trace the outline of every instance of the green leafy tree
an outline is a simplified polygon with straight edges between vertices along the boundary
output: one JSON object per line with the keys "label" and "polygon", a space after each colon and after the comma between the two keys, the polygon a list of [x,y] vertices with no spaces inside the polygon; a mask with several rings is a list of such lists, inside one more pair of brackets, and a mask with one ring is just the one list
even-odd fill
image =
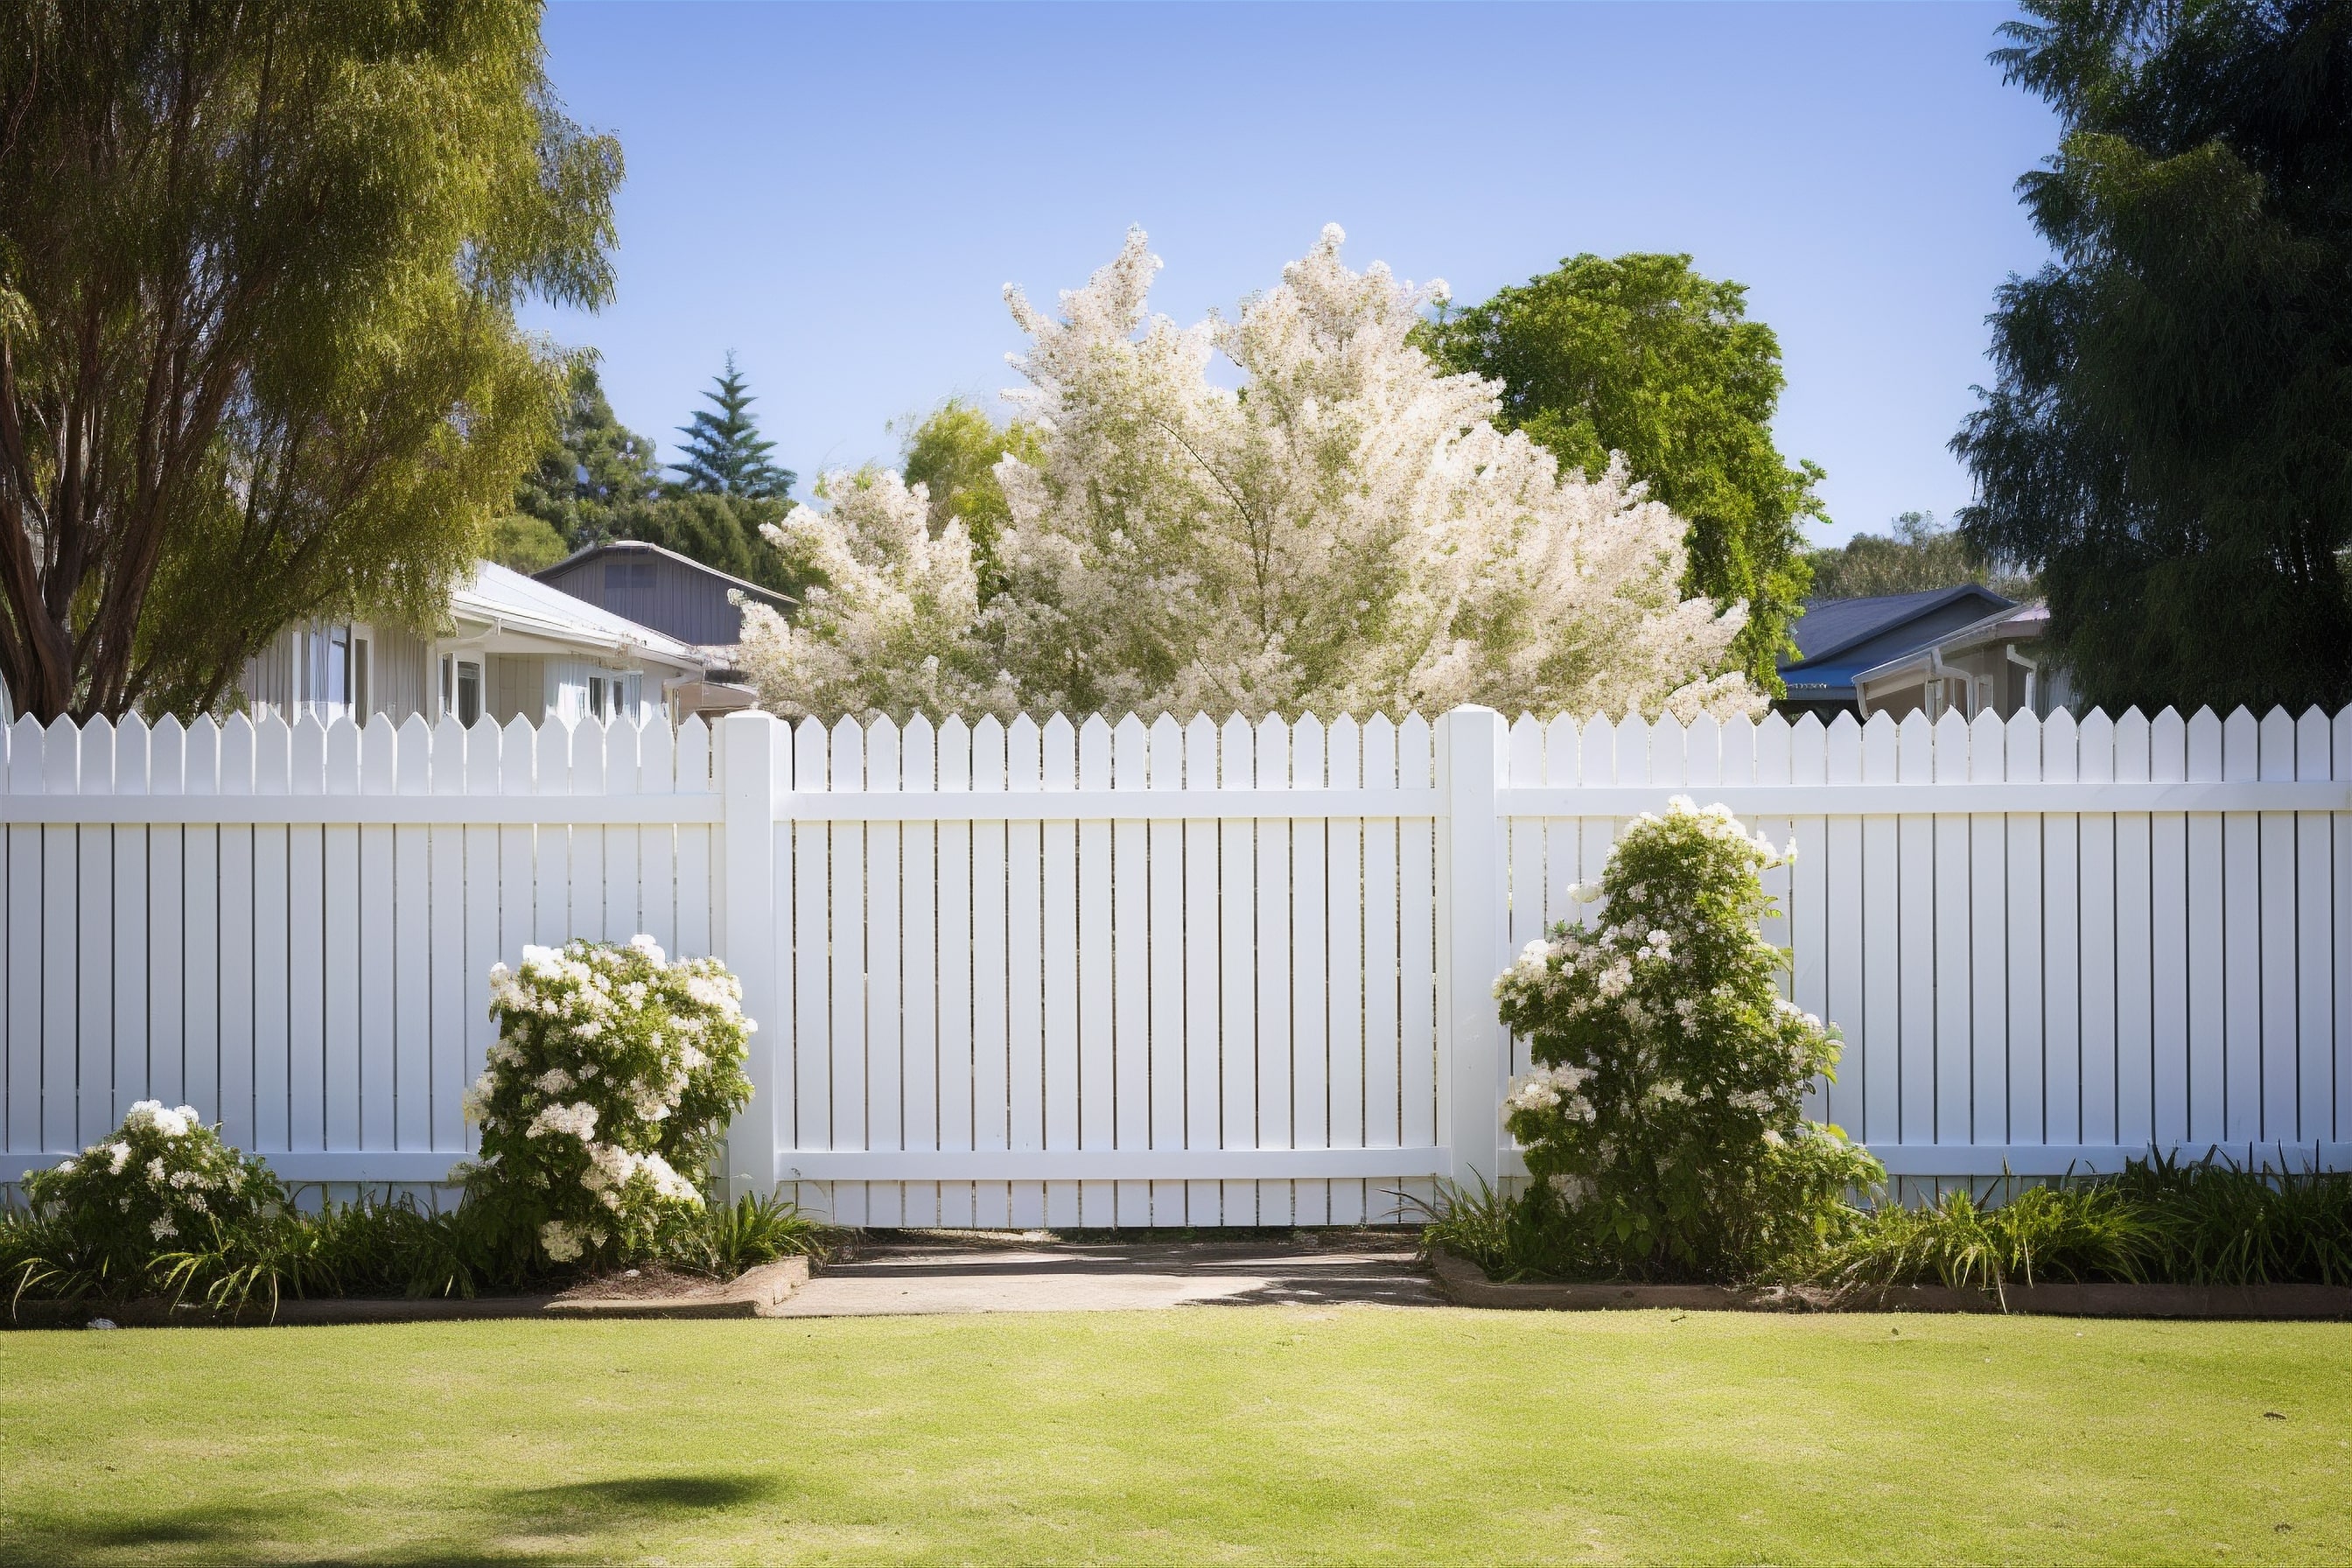
{"label": "green leafy tree", "polygon": [[776,500],[690,491],[661,497],[621,512],[616,519],[616,537],[636,539],[663,546],[716,569],[777,591],[796,595],[800,586],[784,558],[761,535],[762,527],[781,521],[789,508]]}
{"label": "green leafy tree", "polygon": [[685,438],[682,461],[672,466],[683,489],[708,494],[779,501],[787,500],[796,474],[775,466],[769,458],[774,444],[761,437],[748,409],[756,399],[750,394],[730,351],[722,374],[714,379],[714,389],[702,395],[714,407],[693,413],[688,426],[678,428]]}
{"label": "green leafy tree", "polygon": [[1559,268],[1431,324],[1424,342],[1444,366],[1503,382],[1504,420],[1550,450],[1566,466],[1598,475],[1612,451],[1624,453],[1633,475],[1688,523],[1685,590],[1727,605],[1745,600],[1750,618],[1732,648],[1737,667],[1770,694],[1783,692],[1775,666],[1811,584],[1804,552],[1803,521],[1825,517],[1816,490],[1824,472],[1810,461],[1789,467],[1773,444],[1769,427],[1784,382],[1777,337],[1768,325],[1747,319],[1744,285],[1711,280],[1694,270],[1688,256],[1630,254],[1611,260],[1585,253],[1564,261]]}
{"label": "green leafy tree", "polygon": [[571,549],[583,548],[621,534],[624,521],[660,492],[659,468],[652,441],[620,424],[605,395],[592,355],[583,354],[572,367],[562,418],[537,467],[525,475],[515,494],[515,511],[544,522]]}
{"label": "green leafy tree", "polygon": [[562,561],[569,552],[566,541],[552,526],[538,517],[518,512],[501,516],[492,521],[484,553],[495,563],[525,574],[534,574]]}
{"label": "green leafy tree", "polygon": [[0,667],[18,710],[44,718],[207,708],[228,692],[247,658],[292,618],[350,610],[422,622],[436,617],[552,424],[564,364],[516,328],[515,307],[529,296],[593,308],[608,298],[620,148],[564,118],[545,79],[536,0],[388,6],[134,0],[26,0],[0,9]]}
{"label": "green leafy tree", "polygon": [[1020,420],[1000,427],[981,408],[960,398],[950,398],[911,429],[902,449],[902,471],[907,483],[926,485],[929,500],[929,530],[935,538],[951,519],[961,519],[969,534],[983,601],[996,587],[996,544],[1011,519],[1010,508],[993,468],[1008,454],[1035,467],[1041,462],[1042,445],[1036,426]]}
{"label": "green leafy tree", "polygon": [[1888,534],[1856,533],[1845,545],[1819,548],[1809,552],[1815,600],[1835,600],[1904,594],[1977,583],[2014,600],[2033,597],[2039,590],[2031,577],[1983,560],[1956,530],[1940,525],[1933,511],[1909,510],[1896,516]]}
{"label": "green leafy tree", "polygon": [[2088,700],[2105,707],[2339,705],[2352,700],[2352,617],[2343,553],[2352,542],[2352,7],[2325,0],[2029,0],[1994,61],[2062,116],[2057,154],[2019,183],[2023,203],[2057,259],[2000,289],[1992,324],[1998,382],[1952,442],[1976,479],[1977,500],[1959,518],[1972,544],[2035,569],[2047,593],[2055,649]]}

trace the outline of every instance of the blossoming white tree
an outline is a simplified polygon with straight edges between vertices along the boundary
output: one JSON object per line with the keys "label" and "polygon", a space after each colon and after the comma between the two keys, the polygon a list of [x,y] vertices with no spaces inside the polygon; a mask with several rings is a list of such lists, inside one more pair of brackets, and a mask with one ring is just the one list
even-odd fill
{"label": "blossoming white tree", "polygon": [[[1005,587],[982,608],[971,592],[969,552],[953,528],[935,541],[920,531],[921,497],[886,476],[847,477],[830,513],[796,513],[778,541],[831,583],[793,626],[751,613],[745,658],[768,705],[785,713],[956,708],[1244,711],[1425,709],[1479,700],[1509,710],[1745,711],[1759,700],[1737,677],[1715,677],[1740,619],[1680,595],[1683,524],[1612,468],[1598,477],[1567,474],[1526,437],[1495,431],[1498,388],[1475,375],[1441,375],[1410,340],[1422,308],[1443,293],[1343,266],[1337,226],[1232,322],[1214,316],[1187,330],[1146,311],[1156,259],[1133,230],[1118,258],[1048,315],[1011,287],[1007,299],[1032,347],[1013,361],[1029,384],[1009,395],[1045,435],[1035,464],[1008,457],[997,469],[1012,514],[998,552]],[[1238,391],[1210,378],[1219,352],[1244,373]]]}

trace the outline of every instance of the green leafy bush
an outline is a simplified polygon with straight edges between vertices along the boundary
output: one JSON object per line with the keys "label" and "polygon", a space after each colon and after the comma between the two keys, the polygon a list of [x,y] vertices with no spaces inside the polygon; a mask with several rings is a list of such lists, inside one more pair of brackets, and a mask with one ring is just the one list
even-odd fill
{"label": "green leafy bush", "polygon": [[1703,810],[1677,796],[1664,817],[1644,813],[1617,841],[1600,886],[1575,896],[1606,900],[1597,926],[1563,923],[1528,947],[1495,985],[1503,1021],[1528,1042],[1538,1070],[1513,1083],[1505,1114],[1533,1176],[1551,1188],[1546,1199],[1589,1268],[1641,1278],[1742,1278],[1830,1240],[1851,1216],[1844,1194],[1883,1182],[1883,1169],[1836,1128],[1803,1120],[1801,1100],[1812,1078],[1834,1071],[1836,1035],[1780,995],[1773,982],[1788,957],[1763,941],[1759,923],[1770,905],[1759,877],[1785,859],[1718,805]]}
{"label": "green leafy bush", "polygon": [[1852,1233],[1810,1268],[1815,1278],[1838,1284],[1878,1288],[1927,1283],[1992,1290],[2047,1281],[2246,1285],[2292,1283],[2352,1284],[2352,1173],[2251,1170],[2211,1159],[2187,1165],[2168,1158],[2129,1163],[2121,1174],[2027,1185],[2009,1184],[1999,1203],[1979,1204],[1970,1194],[1955,1190],[1929,1206],[1879,1205],[1864,1216]]}
{"label": "green leafy bush", "polygon": [[705,1205],[704,1186],[729,1120],[749,1103],[752,1089],[743,1071],[747,1037],[756,1026],[740,1010],[740,985],[715,958],[667,961],[650,937],[616,946],[574,940],[560,949],[526,946],[520,969],[492,971],[491,1012],[500,1029],[485,1070],[467,1096],[467,1114],[481,1129],[481,1159],[466,1173],[467,1203],[511,1269],[535,1253],[552,1264],[600,1263],[656,1251],[664,1230],[693,1221]]}
{"label": "green leafy bush", "polygon": [[194,1245],[231,1244],[279,1210],[285,1194],[267,1165],[227,1146],[193,1108],[144,1100],[133,1105],[113,1134],[47,1170],[28,1173],[22,1183],[29,1209],[10,1247],[14,1293],[118,1300],[166,1287],[172,1256]]}

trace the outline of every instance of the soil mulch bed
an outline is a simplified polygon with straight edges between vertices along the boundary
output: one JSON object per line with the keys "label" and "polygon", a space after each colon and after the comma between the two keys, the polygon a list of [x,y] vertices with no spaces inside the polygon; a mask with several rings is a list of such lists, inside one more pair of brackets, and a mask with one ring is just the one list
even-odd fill
{"label": "soil mulch bed", "polygon": [[1526,1310],[1581,1310],[1664,1309],[1696,1310],[2021,1313],[2066,1316],[2170,1319],[2308,1321],[2352,1320],[2352,1287],[2299,1284],[2240,1287],[2049,1283],[2009,1287],[1998,1293],[1936,1286],[1834,1289],[1811,1286],[1746,1287],[1490,1280],[1475,1263],[1449,1252],[1438,1252],[1431,1262],[1441,1289],[1459,1306]]}
{"label": "soil mulch bed", "polygon": [[233,1315],[154,1299],[104,1304],[23,1300],[12,1316],[0,1312],[0,1327],[80,1329],[100,1320],[119,1327],[306,1325],[464,1321],[523,1318],[618,1319],[626,1318],[756,1318],[772,1316],[809,1278],[808,1258],[793,1258],[754,1268],[731,1280],[713,1279],[656,1268],[593,1278],[557,1294],[423,1299],[384,1298],[280,1299],[273,1313],[267,1300],[251,1303]]}

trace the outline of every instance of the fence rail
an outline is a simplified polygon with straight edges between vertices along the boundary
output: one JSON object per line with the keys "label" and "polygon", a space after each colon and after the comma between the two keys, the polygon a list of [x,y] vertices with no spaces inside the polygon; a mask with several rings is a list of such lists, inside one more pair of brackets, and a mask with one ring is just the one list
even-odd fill
{"label": "fence rail", "polygon": [[0,792],[0,1182],[97,1138],[138,1098],[194,1102],[294,1180],[435,1182],[470,1147],[457,1104],[488,1040],[485,973],[528,942],[649,932],[673,952],[719,952],[742,974],[754,1016],[754,1107],[732,1131],[730,1166],[752,1185],[782,1180],[847,1222],[878,1225],[1318,1224],[1381,1217],[1444,1178],[1510,1172],[1496,1105],[1524,1051],[1495,1025],[1491,977],[1600,873],[1622,821],[1679,793],[1722,803],[1801,853],[1774,886],[1793,998],[1844,1027],[1844,1065],[1813,1103],[1918,1183],[2100,1168],[2151,1149],[2352,1164],[2352,713],[2069,718],[1540,722],[1462,709],[1440,720],[874,723],[787,727],[758,714],[685,728],[247,721],[9,728]]}

